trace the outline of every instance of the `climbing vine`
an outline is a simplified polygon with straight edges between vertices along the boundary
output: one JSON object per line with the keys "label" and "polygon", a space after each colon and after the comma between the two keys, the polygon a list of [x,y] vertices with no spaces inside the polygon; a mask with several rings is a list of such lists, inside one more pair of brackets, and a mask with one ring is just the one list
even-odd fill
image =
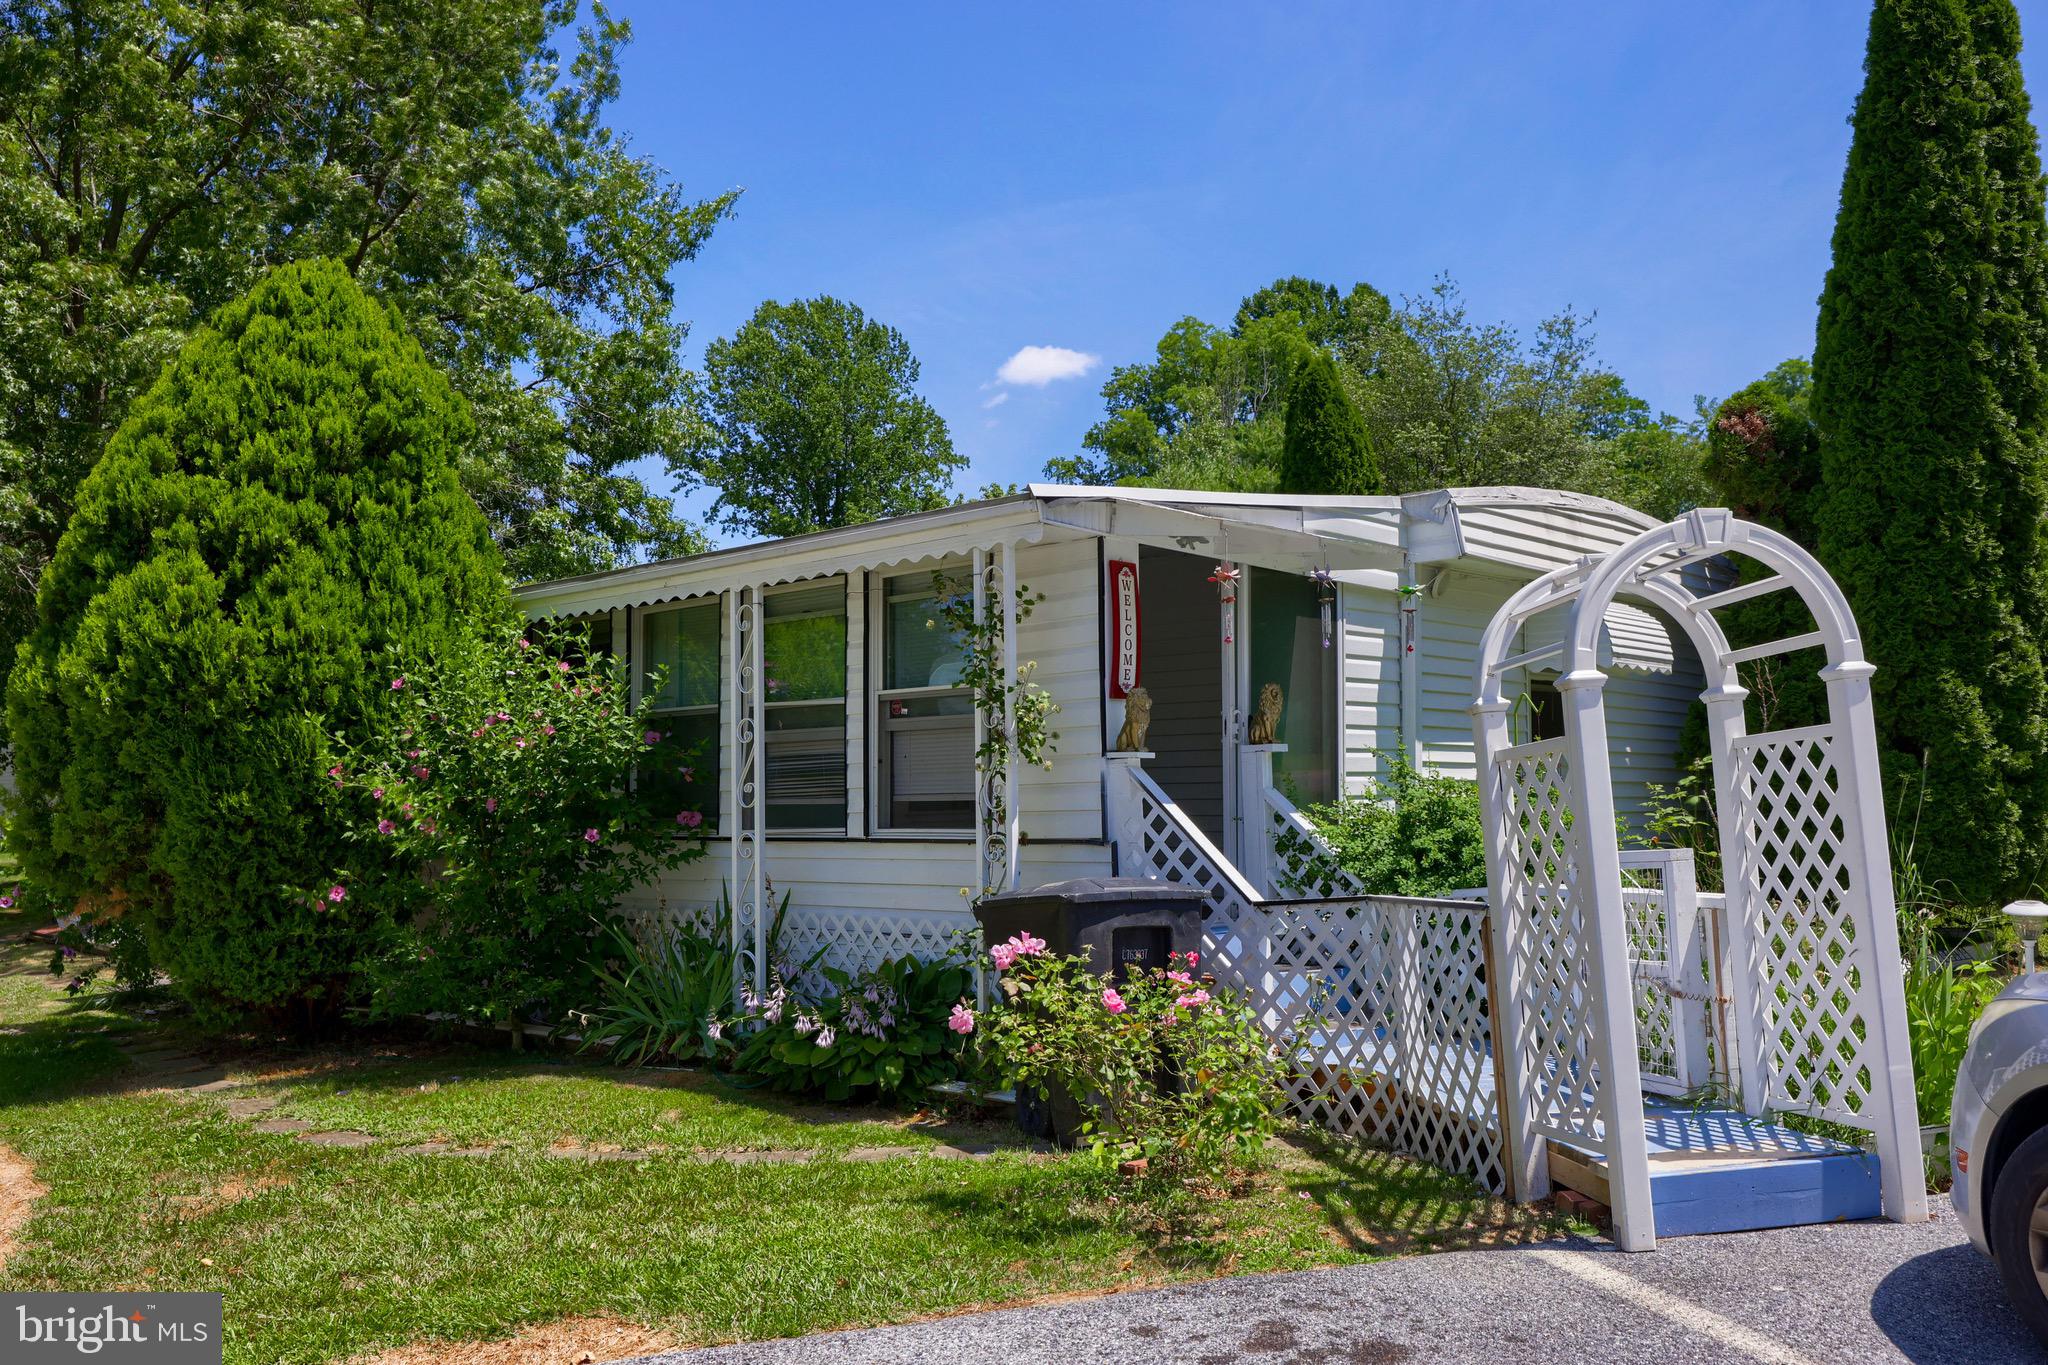
{"label": "climbing vine", "polygon": [[[1036,661],[1019,661],[1014,681],[1006,677],[1003,665],[1003,597],[992,565],[980,586],[984,609],[977,621],[973,589],[958,577],[935,572],[932,583],[939,616],[961,647],[960,675],[953,685],[970,691],[982,721],[980,742],[975,753],[975,768],[989,815],[989,847],[984,850],[985,891],[999,890],[1006,846],[1001,833],[1008,819],[1004,790],[1012,748],[1023,763],[1049,770],[1058,737],[1049,722],[1058,709],[1050,694],[1032,680]],[[1045,597],[1020,582],[1013,590],[1019,626]]]}

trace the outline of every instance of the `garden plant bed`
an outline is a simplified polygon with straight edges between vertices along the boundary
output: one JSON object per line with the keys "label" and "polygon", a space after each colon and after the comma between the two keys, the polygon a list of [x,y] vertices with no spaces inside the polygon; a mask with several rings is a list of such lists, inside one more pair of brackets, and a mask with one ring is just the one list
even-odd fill
{"label": "garden plant bed", "polygon": [[55,988],[18,917],[0,926],[0,1144],[16,1152],[42,1187],[0,1277],[5,1290],[163,1288],[225,1293],[228,1361],[338,1361],[424,1342],[499,1343],[558,1319],[637,1324],[679,1342],[724,1342],[902,1320],[1065,1294],[1098,1293],[1211,1276],[1354,1262],[1417,1251],[1554,1236],[1561,1222],[1488,1199],[1462,1180],[1398,1157],[1310,1136],[1276,1149],[1268,1169],[1189,1233],[1169,1241],[1125,1208],[1085,1156],[1039,1152],[1005,1126],[873,1108],[807,1105],[731,1084],[706,1072],[630,1072],[563,1059],[402,1042],[292,1054],[274,1047],[234,1049]]}

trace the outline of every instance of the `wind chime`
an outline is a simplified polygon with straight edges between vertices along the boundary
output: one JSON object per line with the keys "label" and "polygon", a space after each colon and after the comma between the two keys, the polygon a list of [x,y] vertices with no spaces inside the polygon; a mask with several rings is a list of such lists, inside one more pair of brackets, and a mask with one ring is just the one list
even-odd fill
{"label": "wind chime", "polygon": [[1337,597],[1337,588],[1331,571],[1326,567],[1317,567],[1310,574],[1319,606],[1322,635],[1322,646],[1326,651],[1332,647],[1334,628],[1334,608]]}
{"label": "wind chime", "polygon": [[1228,560],[1216,564],[1209,579],[1218,589],[1221,612],[1223,642],[1226,646],[1234,643],[1235,607],[1240,569]]}

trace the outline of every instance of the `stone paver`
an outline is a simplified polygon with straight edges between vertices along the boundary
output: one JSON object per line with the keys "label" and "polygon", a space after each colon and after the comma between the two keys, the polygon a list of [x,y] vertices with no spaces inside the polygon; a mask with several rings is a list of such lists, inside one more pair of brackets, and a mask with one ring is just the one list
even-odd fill
{"label": "stone paver", "polygon": [[490,1145],[462,1146],[440,1141],[428,1141],[395,1149],[390,1155],[397,1156],[432,1156],[477,1157],[490,1155],[498,1149]]}
{"label": "stone paver", "polygon": [[820,1153],[807,1150],[757,1150],[747,1151],[697,1153],[693,1159],[701,1161],[716,1161],[737,1164],[802,1164],[814,1160]]}
{"label": "stone paver", "polygon": [[374,1135],[352,1130],[303,1132],[298,1135],[300,1140],[310,1144],[324,1147],[353,1148],[367,1147],[380,1140]]}
{"label": "stone paver", "polygon": [[315,1125],[302,1120],[285,1118],[260,1121],[252,1125],[254,1131],[267,1134],[280,1135],[289,1135],[303,1133],[313,1130]]}
{"label": "stone paver", "polygon": [[639,1161],[650,1159],[655,1154],[649,1151],[634,1149],[595,1149],[577,1146],[565,1147],[550,1147],[545,1155],[560,1159],[594,1162]]}
{"label": "stone paver", "polygon": [[231,1117],[241,1119],[249,1118],[276,1108],[280,1102],[278,1098],[273,1096],[240,1096],[228,1100],[224,1106],[225,1112]]}

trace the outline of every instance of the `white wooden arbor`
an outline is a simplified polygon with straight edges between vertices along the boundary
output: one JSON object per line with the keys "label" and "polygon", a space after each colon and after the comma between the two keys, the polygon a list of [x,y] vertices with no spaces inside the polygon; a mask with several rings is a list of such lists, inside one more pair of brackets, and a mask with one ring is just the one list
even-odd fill
{"label": "white wooden arbor", "polygon": [[[1817,560],[1785,536],[1718,509],[1697,509],[1612,551],[1534,580],[1499,608],[1482,639],[1473,705],[1488,861],[1509,1161],[1520,1198],[1549,1193],[1548,1141],[1597,1152],[1607,1162],[1615,1238],[1625,1250],[1650,1250],[1655,1238],[1623,885],[1598,652],[1604,611],[1619,596],[1657,609],[1685,631],[1703,663],[1727,901],[1719,983],[1730,1005],[1723,1068],[1747,1114],[1773,1109],[1825,1118],[1875,1134],[1885,1215],[1901,1222],[1928,1217],[1869,681],[1872,673],[1845,597]],[[1819,646],[1829,718],[1811,727],[1748,735],[1739,665]],[[1732,649],[1713,612],[1773,592],[1795,592],[1815,619],[1813,631],[1747,648]],[[1532,666],[1557,666],[1566,722],[1563,738],[1511,743],[1509,676]],[[1752,558],[1772,572],[1740,586],[1695,592],[1698,565],[1728,553]],[[1550,611],[1565,615],[1558,642],[1514,654],[1523,624]]]}

